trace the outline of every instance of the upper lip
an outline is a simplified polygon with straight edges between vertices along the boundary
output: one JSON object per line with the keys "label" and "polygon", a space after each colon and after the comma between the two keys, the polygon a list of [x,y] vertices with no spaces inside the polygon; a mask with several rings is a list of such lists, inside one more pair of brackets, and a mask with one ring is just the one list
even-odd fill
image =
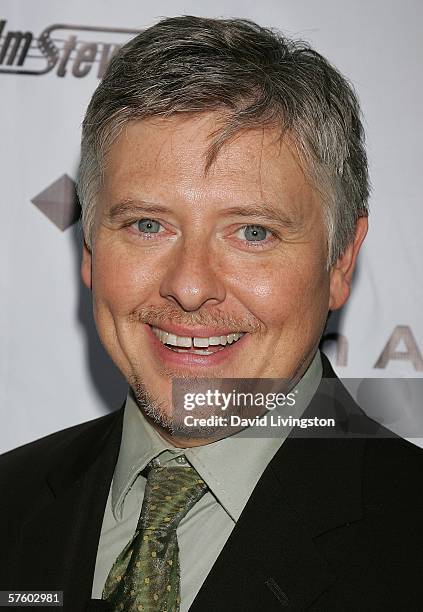
{"label": "upper lip", "polygon": [[242,333],[242,330],[238,330],[223,328],[218,329],[209,327],[191,327],[182,325],[165,323],[165,325],[161,324],[156,325],[151,323],[151,327],[155,327],[168,333],[183,337],[189,337],[206,338],[220,336],[224,336],[236,333]]}

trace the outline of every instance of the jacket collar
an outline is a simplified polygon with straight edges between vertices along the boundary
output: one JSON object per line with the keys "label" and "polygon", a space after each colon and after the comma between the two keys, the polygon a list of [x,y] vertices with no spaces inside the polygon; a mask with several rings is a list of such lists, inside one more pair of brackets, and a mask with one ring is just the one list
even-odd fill
{"label": "jacket collar", "polygon": [[58,497],[82,477],[99,458],[108,444],[108,453],[112,447],[117,459],[119,450],[122,431],[124,404],[120,410],[86,423],[82,426],[76,426],[74,436],[66,436],[66,440],[58,444],[52,451],[52,468],[47,476],[47,481],[54,496]]}

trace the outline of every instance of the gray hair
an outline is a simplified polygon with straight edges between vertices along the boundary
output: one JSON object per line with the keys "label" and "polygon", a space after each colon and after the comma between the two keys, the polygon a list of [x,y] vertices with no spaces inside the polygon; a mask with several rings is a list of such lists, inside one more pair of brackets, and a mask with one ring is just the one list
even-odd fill
{"label": "gray hair", "polygon": [[280,126],[281,134],[288,133],[294,142],[304,170],[323,197],[325,223],[327,227],[328,265],[333,264],[353,240],[357,218],[368,215],[369,184],[363,130],[357,97],[351,85],[328,61],[304,42],[292,40],[277,32],[243,19],[213,19],[189,16],[164,19],[140,33],[116,53],[89,104],[83,124],[78,188],[85,239],[90,248],[96,199],[101,186],[107,152],[127,123],[153,116],[168,117],[176,113],[194,113],[218,111],[224,121],[221,129],[213,135],[208,154],[206,171],[224,143],[241,130],[257,127]]}

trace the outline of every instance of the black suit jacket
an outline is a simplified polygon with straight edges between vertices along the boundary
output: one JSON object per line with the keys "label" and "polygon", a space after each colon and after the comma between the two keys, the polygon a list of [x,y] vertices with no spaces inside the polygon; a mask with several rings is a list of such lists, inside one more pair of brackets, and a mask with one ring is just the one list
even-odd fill
{"label": "black suit jacket", "polygon": [[[193,603],[191,612],[215,611],[278,612],[423,611],[423,505],[421,491],[423,475],[423,451],[399,438],[335,437],[331,439],[309,439],[301,437],[294,430],[265,470],[230,537]],[[98,608],[90,602],[96,555],[105,505],[120,446],[123,414],[122,410],[54,434],[5,454],[0,459],[0,590],[64,590],[64,611],[79,612]],[[342,387],[335,398],[322,398],[326,409],[331,401],[345,431],[353,416],[366,419]],[[336,377],[327,359],[323,355],[324,377]],[[307,412],[319,412],[319,390]]]}

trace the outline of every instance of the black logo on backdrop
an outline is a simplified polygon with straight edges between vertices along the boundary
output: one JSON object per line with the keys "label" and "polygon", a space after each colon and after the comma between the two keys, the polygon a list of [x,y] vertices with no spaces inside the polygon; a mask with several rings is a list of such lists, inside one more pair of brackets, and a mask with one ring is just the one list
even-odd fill
{"label": "black logo on backdrop", "polygon": [[32,31],[8,30],[6,19],[1,19],[0,24],[0,73],[5,73],[29,75],[43,75],[53,71],[59,77],[70,75],[79,78],[92,74],[101,79],[112,56],[124,43],[137,34],[139,30],[63,24],[54,24],[45,28],[37,38]]}

